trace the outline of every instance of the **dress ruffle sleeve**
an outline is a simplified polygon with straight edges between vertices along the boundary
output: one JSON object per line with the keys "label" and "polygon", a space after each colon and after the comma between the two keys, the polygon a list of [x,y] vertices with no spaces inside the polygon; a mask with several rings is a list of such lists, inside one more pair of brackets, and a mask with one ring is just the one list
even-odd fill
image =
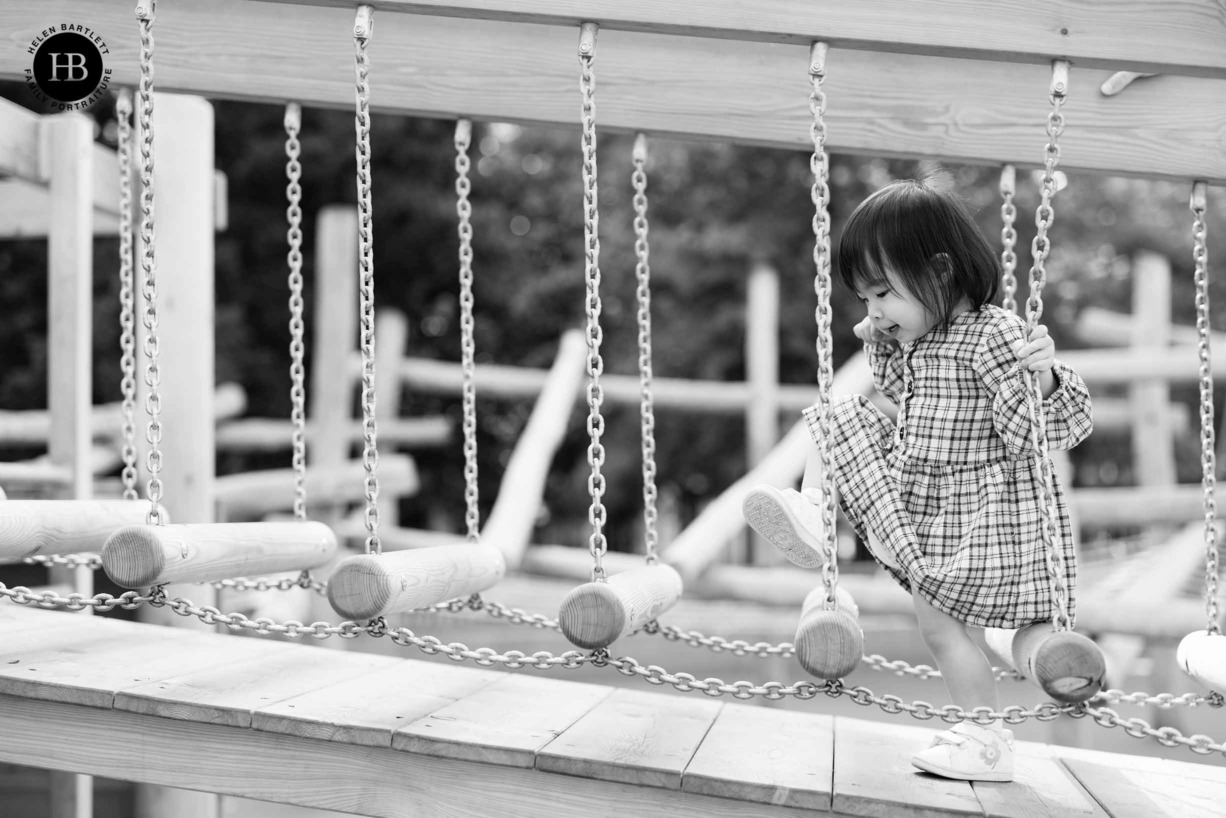
{"label": "dress ruffle sleeve", "polygon": [[869,361],[876,389],[889,400],[897,404],[904,389],[903,356],[900,344],[890,341],[883,341],[876,343],[865,343],[864,348]]}
{"label": "dress ruffle sleeve", "polygon": [[[1012,345],[1023,338],[1022,326],[1017,324],[1002,324],[996,332],[990,333],[976,351],[973,364],[978,376],[992,395],[992,414],[994,428],[1004,442],[1009,453],[1016,456],[1030,456],[1034,451],[1027,395],[1027,380],[1018,364]],[[1071,449],[1087,437],[1093,428],[1091,399],[1084,380],[1069,366],[1057,359],[1052,370],[1056,383],[1055,391],[1043,400],[1045,430],[1049,448],[1055,450]]]}

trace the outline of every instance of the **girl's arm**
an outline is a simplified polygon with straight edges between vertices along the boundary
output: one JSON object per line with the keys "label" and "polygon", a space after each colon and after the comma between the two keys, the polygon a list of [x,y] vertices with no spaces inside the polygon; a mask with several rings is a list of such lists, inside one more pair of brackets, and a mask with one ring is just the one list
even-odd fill
{"label": "girl's arm", "polygon": [[871,320],[866,317],[855,326],[854,332],[857,337],[864,342],[864,349],[868,358],[875,386],[878,392],[894,403],[899,404],[899,396],[904,388],[903,362],[900,345],[874,329]]}
{"label": "girl's arm", "polygon": [[993,395],[992,410],[994,427],[1012,453],[1027,454],[1034,452],[1027,396],[1028,384],[1027,371],[1038,371],[1044,396],[1043,405],[1046,436],[1050,449],[1065,450],[1074,447],[1089,435],[1093,427],[1091,399],[1085,383],[1075,371],[1054,357],[1054,347],[1044,328],[1038,328],[1029,341],[1024,344],[1020,327],[1002,325],[999,331],[990,335],[976,352],[974,366],[982,382]]}

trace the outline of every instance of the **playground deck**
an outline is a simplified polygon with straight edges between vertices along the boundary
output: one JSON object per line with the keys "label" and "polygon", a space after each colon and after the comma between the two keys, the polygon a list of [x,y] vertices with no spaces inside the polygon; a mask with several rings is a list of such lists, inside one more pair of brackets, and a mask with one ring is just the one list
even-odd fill
{"label": "playground deck", "polygon": [[983,785],[943,780],[911,769],[907,758],[934,728],[854,719],[569,681],[547,671],[506,672],[54,612],[4,605],[0,607],[0,761],[377,816],[646,814],[678,816],[1081,816],[1203,818],[1220,815],[1226,799],[1226,768],[1019,741],[1015,783]]}

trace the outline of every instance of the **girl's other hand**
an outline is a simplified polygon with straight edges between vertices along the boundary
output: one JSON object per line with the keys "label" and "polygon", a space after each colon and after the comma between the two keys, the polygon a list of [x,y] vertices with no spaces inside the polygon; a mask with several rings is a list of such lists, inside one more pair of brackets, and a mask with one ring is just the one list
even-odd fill
{"label": "girl's other hand", "polygon": [[1055,360],[1055,346],[1045,326],[1039,325],[1032,330],[1029,341],[1019,341],[1015,343],[1014,350],[1019,363],[1024,369],[1037,372],[1046,372],[1051,370]]}
{"label": "girl's other hand", "polygon": [[870,318],[866,317],[856,324],[853,331],[857,338],[866,343],[878,343],[887,340],[888,336],[876,329]]}

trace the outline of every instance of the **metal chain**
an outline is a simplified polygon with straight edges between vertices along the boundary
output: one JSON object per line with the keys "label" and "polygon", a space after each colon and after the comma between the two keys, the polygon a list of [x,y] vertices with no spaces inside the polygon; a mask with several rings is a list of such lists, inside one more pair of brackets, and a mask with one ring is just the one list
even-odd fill
{"label": "metal chain", "polygon": [[1094,702],[1125,703],[1141,706],[1153,705],[1167,710],[1175,706],[1197,707],[1203,705],[1223,707],[1223,696],[1214,692],[1207,695],[1194,692],[1179,694],[1163,693],[1153,694],[1142,692],[1125,693],[1117,689],[1110,689],[1099,692],[1093,699]]}
{"label": "metal chain", "polygon": [[1173,727],[1154,728],[1140,717],[1122,718],[1113,709],[1085,706],[1084,711],[1071,713],[1074,717],[1089,716],[1099,725],[1107,727],[1121,727],[1129,735],[1136,738],[1153,738],[1165,747],[1184,746],[1196,753],[1206,755],[1216,752],[1226,756],[1226,744],[1218,742],[1206,735],[1200,734],[1185,736],[1177,729]]}
{"label": "metal chain", "polygon": [[355,122],[361,277],[360,291],[362,375],[363,453],[365,498],[366,554],[380,554],[377,465],[378,461],[376,411],[375,370],[373,227],[369,95],[367,46],[372,35],[373,11],[370,5],[360,5],[357,10],[354,29],[356,92]]}
{"label": "metal chain", "polygon": [[287,187],[287,255],[290,321],[291,387],[292,463],[295,487],[293,508],[295,519],[306,520],[306,426],[304,348],[304,322],[302,232],[301,144],[299,137],[301,125],[301,106],[297,103],[288,103],[284,117]]}
{"label": "metal chain", "polygon": [[162,482],[160,478],[162,459],[160,448],[162,429],[160,419],[161,401],[159,389],[160,371],[157,358],[159,352],[155,247],[153,121],[153,56],[154,42],[152,30],[155,13],[156,0],[139,0],[136,11],[140,27],[140,52],[139,113],[141,166],[140,171],[142,216],[140,230],[142,244],[141,265],[143,276],[142,292],[144,300],[143,322],[146,332],[143,345],[146,362],[144,379],[148,390],[144,401],[147,418],[146,439],[150,447],[146,455],[146,466],[148,474],[146,494],[150,504],[146,522],[151,525],[161,524]]}
{"label": "metal chain", "polygon": [[312,578],[308,571],[303,571],[297,578],[285,577],[274,579],[264,577],[226,579],[207,583],[211,587],[220,590],[251,591],[287,591],[299,588],[309,590],[320,596],[327,596],[327,586],[326,582]]}
{"label": "metal chain", "polygon": [[[1048,141],[1045,150],[1044,173],[1041,186],[1041,200],[1036,212],[1037,233],[1032,243],[1032,266],[1030,270],[1030,291],[1026,306],[1026,335],[1027,339],[1038,324],[1043,310],[1042,291],[1046,276],[1044,264],[1051,247],[1047,234],[1054,218],[1051,200],[1057,188],[1055,172],[1060,156],[1059,138],[1065,126],[1061,110],[1068,87],[1068,62],[1056,59],[1053,64],[1050,98],[1052,106],[1047,122]],[[1042,479],[1041,528],[1047,570],[1050,577],[1054,627],[1060,631],[1070,630],[1072,626],[1069,610],[1069,590],[1065,581],[1063,559],[1058,549],[1057,514],[1053,468],[1049,458],[1038,373],[1029,372],[1025,374],[1027,389],[1027,402],[1035,454],[1035,465]]]}
{"label": "metal chain", "polygon": [[825,75],[828,46],[823,42],[813,42],[810,53],[809,70],[812,86],[809,103],[812,119],[810,130],[813,147],[810,166],[813,177],[811,196],[814,207],[812,226],[814,237],[813,258],[816,270],[814,284],[817,301],[815,316],[817,327],[816,351],[818,356],[816,413],[818,424],[820,461],[822,466],[822,497],[821,514],[824,528],[822,547],[823,558],[822,579],[826,591],[825,610],[837,609],[836,591],[838,579],[837,550],[835,539],[835,497],[832,449],[832,391],[833,377],[831,320],[831,253],[829,204],[829,159],[825,149],[826,133],[825,118],[826,98],[822,85]]}
{"label": "metal chain", "polygon": [[116,105],[116,117],[118,130],[117,151],[119,166],[120,199],[119,214],[119,263],[120,285],[119,297],[121,392],[121,444],[123,499],[138,500],[138,481],[135,415],[136,411],[135,310],[132,207],[132,125],[133,102],[130,89],[125,88],[120,90]]}
{"label": "metal chain", "polygon": [[1218,591],[1218,561],[1215,488],[1216,472],[1215,450],[1214,387],[1210,358],[1210,321],[1207,234],[1205,214],[1207,202],[1207,182],[1198,181],[1193,184],[1190,207],[1194,215],[1193,240],[1194,279],[1196,290],[1195,302],[1197,316],[1200,401],[1202,482],[1203,490],[1205,561],[1205,598],[1208,632],[1220,635]]}
{"label": "metal chain", "polygon": [[653,369],[650,272],[647,210],[648,206],[646,165],[647,155],[646,136],[641,133],[636,135],[632,155],[633,166],[632,183],[635,192],[633,198],[637,288],[636,289],[640,385],[640,407],[645,546],[646,564],[651,565],[658,563],[658,524],[654,403],[652,389]]}
{"label": "metal chain", "polygon": [[1001,210],[1002,226],[1001,236],[1002,240],[1002,287],[1003,291],[1002,308],[1010,313],[1016,313],[1017,305],[1015,296],[1017,288],[1016,270],[1017,262],[1016,251],[1017,233],[1015,229],[1017,211],[1014,201],[1016,189],[1016,170],[1012,164],[1007,164],[1002,167],[999,187],[1002,200]]}
{"label": "metal chain", "polygon": [[590,440],[587,455],[591,471],[588,482],[591,503],[588,515],[592,530],[589,540],[589,551],[593,560],[592,581],[604,581],[605,573],[602,561],[607,549],[603,528],[606,513],[602,500],[605,489],[605,480],[601,471],[606,456],[601,440],[604,428],[604,418],[601,411],[603,392],[600,379],[604,367],[600,352],[603,333],[600,322],[601,312],[598,221],[598,195],[593,62],[598,28],[595,23],[583,23],[580,28],[579,61],[581,69],[580,86],[582,97],[582,135],[584,199],[584,235],[588,364],[589,380],[587,394],[589,413],[587,425]]}
{"label": "metal chain", "polygon": [[471,142],[472,122],[461,118],[457,123],[455,133],[456,210],[458,218],[461,349],[463,438],[465,493],[465,519],[467,540],[471,543],[479,543],[479,503],[477,425],[475,391],[475,331],[473,281],[473,239],[470,172],[471,164],[468,153]]}
{"label": "metal chain", "polygon": [[100,555],[95,553],[79,553],[81,554],[58,555],[39,555],[27,557],[21,561],[26,564],[65,567],[74,568],[85,568],[91,570],[98,570],[102,565]]}
{"label": "metal chain", "polygon": [[150,601],[153,597],[139,594],[135,591],[127,591],[117,597],[102,592],[89,598],[80,593],[72,593],[67,596],[61,596],[51,592],[35,592],[24,586],[19,586],[9,589],[4,583],[0,583],[0,598],[9,599],[12,603],[45,608],[63,608],[76,612],[87,608],[106,613],[117,607],[127,610],[133,610]]}

